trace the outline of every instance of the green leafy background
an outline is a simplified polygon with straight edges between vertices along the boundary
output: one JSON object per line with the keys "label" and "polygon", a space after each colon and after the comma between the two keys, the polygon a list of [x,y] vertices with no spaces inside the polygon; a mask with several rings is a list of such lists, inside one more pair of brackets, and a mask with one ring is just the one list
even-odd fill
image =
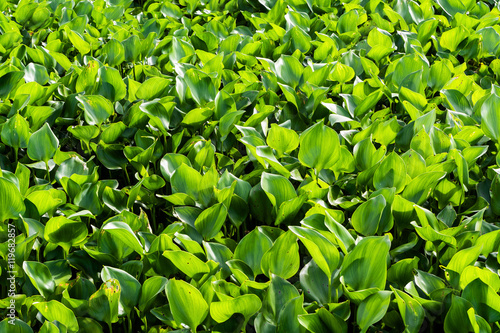
{"label": "green leafy background", "polygon": [[[88,0],[0,0],[0,264],[1,284],[0,313],[6,318],[10,301],[8,294],[10,271],[16,271],[15,332],[258,332],[500,332],[500,154],[500,11],[495,1],[417,0],[363,1],[301,0],[180,0],[176,1]],[[9,262],[8,222],[16,226],[15,260]],[[5,318],[0,324],[2,333],[12,328]]]}

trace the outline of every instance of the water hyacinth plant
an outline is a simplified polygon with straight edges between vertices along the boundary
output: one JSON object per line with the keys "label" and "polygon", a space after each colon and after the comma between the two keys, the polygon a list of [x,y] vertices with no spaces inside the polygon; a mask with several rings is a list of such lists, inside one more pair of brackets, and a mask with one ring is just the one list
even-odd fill
{"label": "water hyacinth plant", "polygon": [[412,0],[138,0],[0,0],[0,315],[0,332],[42,333],[91,332],[217,332],[296,333],[399,332],[500,333],[500,59],[500,8],[496,1]]}

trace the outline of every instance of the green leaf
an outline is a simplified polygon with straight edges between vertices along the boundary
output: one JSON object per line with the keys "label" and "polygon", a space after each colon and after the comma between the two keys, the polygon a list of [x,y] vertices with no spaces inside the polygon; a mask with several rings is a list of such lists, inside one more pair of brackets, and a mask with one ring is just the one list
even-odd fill
{"label": "green leaf", "polygon": [[298,320],[298,316],[301,315],[307,314],[303,307],[304,299],[304,294],[301,294],[301,296],[293,298],[284,305],[282,310],[278,318],[278,328],[277,332],[288,333],[300,333],[304,331]]}
{"label": "green leaf", "polygon": [[223,276],[228,276],[232,273],[226,262],[232,259],[233,255],[232,251],[225,245],[213,242],[207,242],[203,241],[203,245],[207,258],[209,262],[209,265],[213,265],[213,262],[218,263],[222,270]]}
{"label": "green leaf", "polygon": [[399,290],[395,289],[391,286],[391,288],[394,292],[398,306],[398,308],[406,328],[409,333],[418,333],[423,322],[425,317],[424,309],[418,301],[414,299],[404,292]]}
{"label": "green leaf", "polygon": [[235,124],[238,123],[238,122],[245,112],[243,111],[233,111],[235,112],[230,112],[221,117],[219,127],[221,136],[221,140],[224,141],[227,137],[232,129],[233,129]]}
{"label": "green leaf", "polygon": [[353,237],[345,227],[331,216],[330,213],[326,212],[325,217],[325,226],[334,234],[337,239],[338,244],[344,253],[345,255],[352,250],[355,245],[355,241]]}
{"label": "green leaf", "polygon": [[84,39],[81,35],[74,31],[68,28],[65,29],[65,30],[72,45],[78,50],[81,55],[84,55],[90,52],[91,48],[90,49],[90,44],[84,40]]}
{"label": "green leaf", "polygon": [[112,267],[104,266],[101,272],[101,276],[103,281],[107,281],[115,279],[119,282],[120,288],[119,308],[118,313],[119,315],[123,314],[130,315],[130,313],[138,303],[139,299],[139,295],[141,290],[141,284],[131,275],[125,271]]}
{"label": "green leaf", "polygon": [[130,37],[126,39],[121,42],[124,48],[124,55],[125,61],[135,63],[138,59],[140,55],[141,51],[141,43],[140,38],[136,35],[131,35]]}
{"label": "green leaf", "polygon": [[144,254],[144,250],[139,240],[131,228],[127,223],[123,222],[108,222],[103,226],[102,230],[105,230],[118,239],[119,239],[135,251],[140,255]]}
{"label": "green leaf", "polygon": [[210,270],[208,265],[204,262],[194,255],[188,252],[182,251],[163,251],[163,256],[170,260],[175,266],[190,278],[198,279],[204,274],[208,273]]}
{"label": "green leaf", "polygon": [[164,78],[158,77],[153,77],[148,79],[140,85],[135,94],[138,99],[142,99],[146,101],[150,101],[156,98],[162,97],[164,93],[168,88],[171,82],[170,80]]}
{"label": "green leaf", "polygon": [[4,178],[0,177],[0,221],[3,222],[9,219],[17,219],[20,214],[23,215],[26,209],[22,196],[17,186],[12,182]]}
{"label": "green leaf", "polygon": [[302,193],[297,197],[284,202],[280,206],[277,212],[277,217],[274,225],[278,225],[282,223],[286,224],[290,224],[298,213],[307,199],[309,193]]}
{"label": "green leaf", "polygon": [[323,169],[330,169],[337,161],[338,155],[340,152],[340,147],[338,135],[334,130],[326,126],[322,123],[318,122],[302,133],[300,137],[300,148],[298,158],[303,165],[314,168],[318,174]]}
{"label": "green leaf", "polygon": [[6,99],[23,78],[24,76],[24,72],[22,71],[12,71],[5,74],[0,77],[0,98],[4,100]]}
{"label": "green leaf", "polygon": [[309,299],[317,301],[321,305],[328,303],[330,301],[328,298],[328,287],[329,281],[328,277],[315,262],[313,258],[303,268],[300,273],[300,284],[304,292],[305,296]]}
{"label": "green leaf", "polygon": [[262,303],[259,297],[252,294],[247,295],[243,295],[232,299],[219,302],[212,302],[210,305],[210,315],[216,322],[221,323],[227,321],[233,314],[238,313],[242,314],[247,322],[250,318],[250,317],[260,310]]}
{"label": "green leaf", "polygon": [[444,323],[444,331],[447,333],[467,333],[471,331],[471,327],[470,322],[467,316],[467,310],[473,306],[469,302],[461,297],[452,294],[452,299],[451,306],[449,310],[446,315]]}
{"label": "green leaf", "polygon": [[385,147],[381,147],[377,150],[373,144],[370,138],[367,138],[362,140],[355,145],[353,149],[353,153],[356,164],[359,170],[367,170],[373,166],[382,159],[385,153],[386,149]]}
{"label": "green leaf", "polygon": [[500,97],[493,93],[482,103],[480,110],[481,114],[481,129],[483,130],[484,134],[499,143],[500,135]]}
{"label": "green leaf", "polygon": [[125,59],[125,50],[123,45],[115,39],[112,39],[106,43],[102,49],[102,53],[106,55],[109,66],[114,67],[115,67],[121,64]]}
{"label": "green leaf", "polygon": [[34,332],[30,326],[23,321],[19,319],[15,318],[13,319],[9,318],[5,318],[4,320],[0,322],[0,328],[3,332],[16,333],[32,333]]}
{"label": "green leaf", "polygon": [[331,277],[334,270],[337,269],[339,263],[340,257],[338,250],[330,241],[317,231],[312,229],[294,226],[290,226],[289,228],[301,241],[306,247],[308,251],[316,263],[327,276],[329,281],[331,281]]}
{"label": "green leaf", "polygon": [[102,123],[107,121],[110,116],[114,114],[114,109],[112,104],[109,100],[102,96],[96,95],[91,95],[87,96],[83,95],[80,95],[75,98],[83,105],[85,121],[90,125],[95,125],[100,126]]}
{"label": "green leaf", "polygon": [[273,274],[281,277],[284,279],[288,279],[296,274],[300,266],[299,245],[298,247],[297,238],[291,231],[287,231],[280,236],[274,243],[273,245],[264,255],[261,262],[261,269],[264,274],[269,277]]}
{"label": "green leaf", "polygon": [[62,204],[62,200],[57,194],[62,192],[56,192],[58,191],[53,189],[48,191],[44,190],[34,191],[29,194],[26,199],[30,201],[34,205],[35,205],[39,214],[42,215],[50,211],[52,211],[60,205]]}
{"label": "green leaf", "polygon": [[298,147],[299,143],[299,138],[298,134],[294,131],[277,125],[278,124],[272,124],[267,136],[266,141],[269,146],[277,151],[278,158],[282,156],[285,153],[290,153]]}
{"label": "green leaf", "polygon": [[485,319],[478,315],[476,315],[474,309],[470,308],[471,309],[467,310],[468,318],[470,322],[472,325],[474,332],[485,333],[491,333],[491,327],[487,321]]}
{"label": "green leaf", "polygon": [[375,172],[373,178],[373,182],[375,189],[387,188],[396,187],[396,193],[402,192],[405,186],[406,182],[407,175],[406,170],[406,165],[403,159],[399,155],[393,152],[388,155],[384,159]]}
{"label": "green leaf", "polygon": [[191,56],[195,54],[195,51],[192,45],[185,41],[179,38],[175,37],[172,40],[172,51],[169,55],[170,61],[174,64],[178,63],[181,59],[187,57]]}
{"label": "green leaf", "polygon": [[309,331],[313,333],[323,333],[336,332],[347,333],[347,325],[343,319],[331,313],[325,308],[321,308],[316,312],[311,314],[301,315],[298,316],[298,319],[301,325],[303,326]]}
{"label": "green leaf", "polygon": [[78,139],[81,140],[87,144],[87,147],[90,147],[90,141],[98,136],[100,132],[98,127],[94,126],[88,126],[85,125],[81,126],[71,126],[66,129]]}
{"label": "green leaf", "polygon": [[236,104],[233,97],[229,94],[223,90],[222,90],[217,93],[215,100],[215,105],[214,114],[216,118],[216,119],[220,119],[226,115],[235,112],[237,112],[236,105]]}
{"label": "green leaf", "polygon": [[46,302],[35,303],[34,306],[49,322],[57,321],[63,325],[67,328],[68,332],[79,332],[79,327],[77,319],[74,313],[64,305],[59,302],[55,300],[50,300],[52,301]]}
{"label": "green leaf", "polygon": [[127,92],[127,87],[122,78],[118,70],[113,68],[102,66],[104,67],[99,68],[98,73],[99,78],[100,78],[96,93],[106,98],[113,102],[121,101],[126,96]]}
{"label": "green leaf", "polygon": [[386,201],[383,195],[377,195],[364,203],[357,208],[354,212],[351,219],[351,223],[356,231],[361,234],[366,235],[374,235],[378,229],[380,220],[383,212],[386,206]]}
{"label": "green leaf", "polygon": [[[205,207],[209,207],[215,200],[215,188],[219,180],[219,176],[215,166],[212,166],[202,177],[201,183],[199,185],[199,194],[200,200]],[[222,202],[229,206],[232,199],[231,196],[233,193],[233,188],[231,187],[226,191],[229,195],[229,199],[223,200],[218,199]],[[198,157],[204,154],[197,154],[197,158]]]}
{"label": "green leaf", "polygon": [[437,91],[441,90],[452,77],[452,73],[450,69],[443,60],[432,64],[430,71],[428,82],[429,87],[433,89],[433,91]]}
{"label": "green leaf", "polygon": [[474,266],[467,266],[462,272],[460,278],[460,288],[463,290],[469,283],[478,278],[482,280],[482,281],[490,286],[497,292],[500,290],[500,277],[496,274],[487,269],[482,269],[478,267]]}
{"label": "green leaf", "polygon": [[45,322],[40,329],[39,333],[59,333],[60,331],[58,327],[54,324],[48,321],[45,321]]}
{"label": "green leaf", "polygon": [[351,80],[355,76],[355,72],[353,68],[344,64],[337,62],[331,74],[330,75],[330,79],[337,81],[341,84],[343,84]]}
{"label": "green leaf", "polygon": [[480,279],[475,279],[464,288],[462,295],[462,297],[471,303],[475,311],[489,323],[494,323],[500,321],[500,296],[495,292],[493,288],[485,283]]}
{"label": "green leaf", "polygon": [[380,89],[376,91],[375,91],[367,96],[366,97],[359,105],[357,105],[354,111],[354,115],[359,118],[363,117],[369,110],[373,109],[384,94],[382,90]]}
{"label": "green leaf", "polygon": [[456,163],[457,167],[457,171],[458,177],[464,191],[468,191],[467,186],[469,183],[469,173],[468,166],[467,162],[463,156],[459,151],[455,149],[451,149],[449,153],[449,157]]}
{"label": "green leaf", "polygon": [[101,134],[100,139],[101,140],[107,144],[111,144],[118,140],[119,138],[123,133],[127,127],[126,126],[123,122],[117,122],[111,124],[105,128]]}
{"label": "green leaf", "polygon": [[184,79],[190,90],[193,98],[197,104],[197,105],[201,107],[210,102],[214,101],[217,93],[216,87],[212,81],[211,77],[199,70],[193,69],[189,69],[185,74]]}
{"label": "green leaf", "polygon": [[159,276],[153,276],[144,281],[142,285],[141,291],[138,303],[139,305],[139,309],[142,313],[150,309],[159,294],[164,290],[166,285],[168,281],[165,277]]}
{"label": "green leaf", "polygon": [[234,259],[239,259],[246,263],[252,270],[255,276],[262,274],[261,265],[262,258],[267,251],[272,247],[273,243],[267,236],[256,228],[253,230],[240,240],[234,252]]}
{"label": "green leaf", "polygon": [[438,244],[441,242],[443,242],[453,247],[457,246],[456,245],[456,239],[452,236],[435,231],[429,224],[424,227],[419,227],[414,221],[410,224],[414,226],[414,228],[418,235],[425,240],[431,242]]}
{"label": "green leaf", "polygon": [[44,66],[38,64],[32,63],[31,63],[26,66],[25,70],[25,74],[24,76],[25,82],[36,82],[43,86],[44,85],[49,81],[49,76],[47,70]]}
{"label": "green leaf", "polygon": [[52,131],[48,123],[45,123],[39,130],[32,134],[28,143],[27,152],[29,157],[34,160],[38,161],[42,161],[46,163],[54,156],[57,149],[59,145],[59,141]]}
{"label": "green leaf", "polygon": [[419,175],[410,182],[406,187],[402,194],[405,199],[420,205],[427,199],[431,192],[440,180],[444,178],[447,172],[441,171],[433,171],[431,172],[427,172]]}
{"label": "green leaf", "polygon": [[418,267],[419,257],[415,257],[413,258],[409,258],[400,260],[397,262],[391,265],[390,269],[389,267],[387,278],[389,282],[397,283],[400,286],[405,286],[406,284],[414,279],[414,272]]}
{"label": "green leaf", "polygon": [[203,211],[196,219],[195,223],[195,227],[205,240],[209,240],[213,238],[218,234],[224,223],[226,219],[227,215],[227,209],[221,202]]}
{"label": "green leaf", "polygon": [[372,288],[377,288],[382,291],[385,287],[387,275],[387,262],[386,260],[391,244],[388,236],[380,237],[371,236],[363,238],[354,248],[351,252],[346,255],[342,264],[340,275],[343,277],[345,285],[353,290],[362,290]]}
{"label": "green leaf", "polygon": [[119,282],[115,278],[108,281],[104,281],[98,291],[91,295],[89,299],[89,315],[97,320],[106,322],[110,325],[118,321],[119,301],[121,290]]}
{"label": "green leaf", "polygon": [[85,317],[86,318],[80,317],[77,318],[80,331],[78,332],[85,333],[94,333],[92,332],[98,333],[102,333],[104,332],[101,325],[95,320],[91,318]]}
{"label": "green leaf", "polygon": [[253,146],[247,146],[254,156],[258,159],[264,160],[266,162],[275,170],[286,178],[290,178],[290,173],[275,157],[271,148],[267,146],[259,146],[255,148],[255,150]]}
{"label": "green leaf", "polygon": [[182,125],[190,127],[196,127],[200,126],[208,120],[210,119],[213,113],[213,110],[209,108],[204,107],[200,107],[192,110],[187,113],[184,117],[182,121]]}
{"label": "green leaf", "polygon": [[191,168],[191,163],[189,159],[185,156],[180,154],[168,153],[161,159],[160,164],[160,169],[163,176],[167,181],[170,181],[171,177],[176,170],[176,169],[180,167],[183,163]]}
{"label": "green leaf", "polygon": [[47,266],[42,263],[37,262],[33,261],[23,261],[23,270],[25,271],[33,285],[40,293],[43,296],[47,299],[54,293],[56,287],[55,282]]}
{"label": "green leaf", "polygon": [[385,31],[378,28],[375,28],[370,31],[367,38],[367,42],[372,48],[378,46],[382,46],[386,47],[391,48],[393,43],[390,34],[389,34]]}
{"label": "green leaf", "polygon": [[414,282],[425,294],[429,295],[433,292],[437,290],[443,290],[446,286],[444,280],[443,280],[435,275],[417,269],[414,272]]}
{"label": "green leaf", "polygon": [[264,190],[272,204],[277,208],[279,208],[283,202],[287,201],[296,197],[297,195],[293,186],[288,179],[282,176],[271,174],[264,172],[261,177],[261,185],[263,190]]}
{"label": "green leaf", "polygon": [[451,259],[448,264],[446,268],[446,276],[448,280],[453,287],[458,289],[460,285],[459,286],[460,276],[464,269],[470,265],[474,265],[482,251],[481,245],[477,245],[472,247],[458,251]]}
{"label": "green leaf", "polygon": [[356,10],[350,10],[341,15],[338,21],[337,30],[339,34],[341,34],[353,31],[357,31],[357,24],[359,16]]}
{"label": "green leaf", "polygon": [[357,323],[361,328],[363,333],[367,331],[370,326],[376,323],[382,319],[385,315],[389,307],[392,292],[388,291],[380,291],[367,297],[359,306],[357,312]]}
{"label": "green leaf", "polygon": [[190,196],[195,200],[199,199],[198,198],[198,188],[202,181],[202,176],[196,170],[192,168],[188,165],[182,163],[171,176],[172,193],[176,193],[179,192],[188,194]]}
{"label": "green leaf", "polygon": [[271,276],[271,282],[268,288],[263,301],[263,313],[267,320],[276,325],[284,305],[291,300],[299,296],[299,293],[295,287],[289,282],[282,278],[278,276]]}
{"label": "green leaf", "polygon": [[459,45],[469,34],[466,28],[462,26],[461,26],[445,31],[440,37],[440,43],[442,47],[451,51],[452,52],[456,50]]}
{"label": "green leaf", "polygon": [[209,308],[200,291],[185,281],[172,279],[167,283],[166,292],[172,314],[175,321],[179,323],[183,323],[189,326],[194,333],[196,331],[197,326],[201,324],[207,315]]}
{"label": "green leaf", "polygon": [[294,90],[298,85],[300,80],[304,69],[300,62],[293,56],[283,55],[276,61],[275,66],[276,74],[279,80],[286,85],[291,86]]}
{"label": "green leaf", "polygon": [[55,244],[60,245],[68,251],[71,246],[78,244],[85,240],[88,234],[86,223],[71,220],[63,216],[58,216],[50,219],[47,223],[45,227],[44,233],[44,237],[47,241]]}
{"label": "green leaf", "polygon": [[466,14],[464,13],[468,10],[467,9],[462,1],[456,0],[437,0],[437,2],[440,6],[448,15],[452,17],[459,13]]}

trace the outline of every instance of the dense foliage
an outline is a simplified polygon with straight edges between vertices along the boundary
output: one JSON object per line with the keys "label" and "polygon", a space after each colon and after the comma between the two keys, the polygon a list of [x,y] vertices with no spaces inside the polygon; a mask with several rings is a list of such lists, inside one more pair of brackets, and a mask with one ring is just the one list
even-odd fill
{"label": "dense foliage", "polygon": [[176,1],[88,0],[0,0],[0,228],[1,332],[204,332],[424,332],[500,332],[500,153],[500,59],[500,12],[494,1],[422,0],[368,0],[345,2],[326,0],[180,0]]}

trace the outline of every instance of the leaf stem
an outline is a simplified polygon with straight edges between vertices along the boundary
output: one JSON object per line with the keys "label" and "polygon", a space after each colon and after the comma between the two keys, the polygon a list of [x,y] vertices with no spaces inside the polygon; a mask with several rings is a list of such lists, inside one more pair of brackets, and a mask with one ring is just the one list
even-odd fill
{"label": "leaf stem", "polygon": [[437,245],[434,245],[436,252],[435,272],[438,272],[439,268],[439,249]]}
{"label": "leaf stem", "polygon": [[107,324],[108,324],[109,332],[110,333],[112,333],[113,332],[112,325],[109,321]]}
{"label": "leaf stem", "polygon": [[332,281],[329,281],[328,288],[328,300],[329,304],[331,302],[332,290]]}
{"label": "leaf stem", "polygon": [[126,167],[124,167],[123,170],[125,171],[125,175],[129,186],[130,184],[131,186],[131,183],[129,175]]}
{"label": "leaf stem", "polygon": [[153,224],[153,228],[154,228],[153,232],[156,232],[158,229],[157,225],[156,216],[155,206],[153,205],[151,209],[152,218]]}
{"label": "leaf stem", "polygon": [[51,183],[50,175],[49,164],[48,166],[48,161],[45,162],[46,167],[46,171],[49,183]]}

